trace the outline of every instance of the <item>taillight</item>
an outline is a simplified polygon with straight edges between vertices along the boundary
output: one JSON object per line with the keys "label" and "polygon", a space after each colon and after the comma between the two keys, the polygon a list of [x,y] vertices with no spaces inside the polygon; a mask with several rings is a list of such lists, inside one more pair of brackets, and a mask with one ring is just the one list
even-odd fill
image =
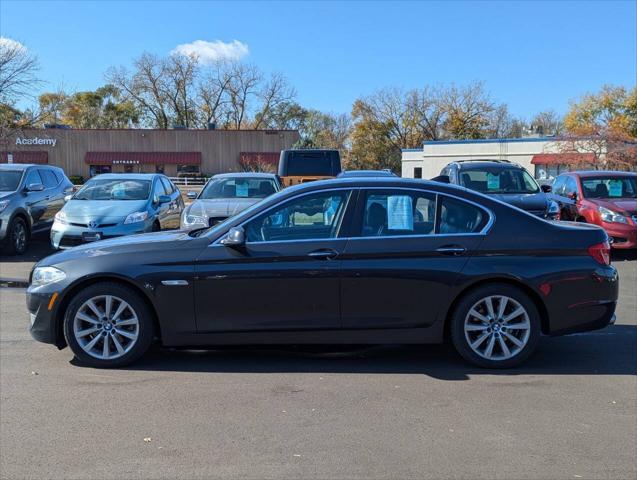
{"label": "taillight", "polygon": [[608,241],[607,241],[593,245],[588,248],[588,253],[594,260],[603,265],[610,265],[610,245]]}

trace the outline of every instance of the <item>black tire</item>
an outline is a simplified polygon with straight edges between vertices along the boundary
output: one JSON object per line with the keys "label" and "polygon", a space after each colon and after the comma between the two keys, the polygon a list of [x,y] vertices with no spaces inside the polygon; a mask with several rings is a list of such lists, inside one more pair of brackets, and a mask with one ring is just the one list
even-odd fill
{"label": "black tire", "polygon": [[[534,303],[527,294],[515,287],[507,284],[498,284],[494,283],[478,287],[464,294],[451,316],[451,337],[454,345],[459,354],[466,360],[480,367],[502,369],[515,367],[525,361],[533,352],[537,346],[541,333],[541,325],[539,313]],[[506,333],[501,333],[499,324],[494,344],[494,351],[499,350],[503,358],[499,359],[486,358],[478,353],[470,346],[467,336],[474,332],[465,333],[465,321],[470,310],[481,300],[492,296],[501,296],[508,297],[523,307],[528,317],[529,328],[528,338],[524,346],[513,356],[509,358],[504,358],[504,350],[499,344],[501,335],[503,341],[513,348],[517,347],[511,344],[509,338],[514,335],[525,336],[521,332],[508,330],[509,337],[505,338]],[[493,324],[488,331],[474,333],[476,337],[496,330]],[[487,336],[484,342],[486,347],[491,340],[491,336]]]}
{"label": "black tire", "polygon": [[6,252],[10,255],[23,255],[27,250],[29,238],[29,230],[25,221],[20,217],[15,217],[8,226],[7,235]]}
{"label": "black tire", "polygon": [[[118,283],[105,282],[95,284],[83,289],[72,298],[66,310],[64,318],[64,335],[67,343],[81,365],[98,368],[115,368],[128,365],[136,361],[149,349],[154,337],[154,325],[152,312],[147,304],[141,296],[131,289]],[[81,306],[91,298],[98,297],[105,295],[109,295],[120,298],[131,306],[138,319],[138,333],[136,341],[130,349],[123,355],[114,359],[100,359],[90,355],[82,348],[75,337],[73,325],[75,317]]]}
{"label": "black tire", "polygon": [[157,232],[161,231],[161,226],[159,222],[160,221],[155,221],[152,226],[151,232]]}

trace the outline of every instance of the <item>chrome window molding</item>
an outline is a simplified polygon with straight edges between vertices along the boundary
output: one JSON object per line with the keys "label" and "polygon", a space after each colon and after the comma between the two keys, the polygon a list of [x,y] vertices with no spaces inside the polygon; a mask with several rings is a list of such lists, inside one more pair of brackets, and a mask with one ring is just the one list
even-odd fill
{"label": "chrome window molding", "polygon": [[[348,190],[352,192],[349,196],[341,217],[336,237],[303,239],[291,240],[278,240],[259,242],[246,242],[246,244],[252,244],[256,245],[267,244],[290,243],[343,240],[371,240],[394,239],[427,238],[441,238],[465,236],[486,236],[490,231],[495,221],[495,214],[488,208],[473,201],[451,194],[438,192],[430,190],[406,187],[374,186],[368,187],[343,187],[307,192],[291,198],[290,200],[298,199],[311,194],[333,191]],[[348,207],[354,192],[361,190],[400,190],[418,193],[427,193],[436,196],[436,203],[439,196],[444,196],[468,203],[487,213],[489,219],[485,225],[479,232],[459,233],[403,235],[373,236],[360,236],[338,237],[342,224],[345,212]],[[227,230],[217,239],[208,246],[224,246],[219,243],[227,234]],[[280,205],[273,205],[257,215],[265,214]],[[237,226],[242,227],[256,217],[252,217],[245,220]]]}

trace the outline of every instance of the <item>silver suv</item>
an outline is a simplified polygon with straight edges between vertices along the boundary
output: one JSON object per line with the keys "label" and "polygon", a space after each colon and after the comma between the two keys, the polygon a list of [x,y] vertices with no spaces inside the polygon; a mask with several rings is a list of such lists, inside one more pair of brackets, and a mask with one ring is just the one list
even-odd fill
{"label": "silver suv", "polygon": [[52,226],[55,215],[64,205],[64,198],[73,192],[73,186],[61,168],[45,165],[21,164],[1,164],[0,169],[0,245],[6,248],[9,254],[22,254],[26,251],[28,241],[32,234],[48,231]]}

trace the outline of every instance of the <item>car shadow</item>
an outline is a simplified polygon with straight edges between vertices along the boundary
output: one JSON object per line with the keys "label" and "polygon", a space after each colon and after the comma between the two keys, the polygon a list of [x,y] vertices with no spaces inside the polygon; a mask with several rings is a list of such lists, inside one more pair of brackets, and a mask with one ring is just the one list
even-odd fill
{"label": "car shadow", "polygon": [[230,347],[211,350],[182,350],[156,347],[127,370],[214,373],[272,373],[409,374],[423,375],[442,380],[456,381],[467,380],[476,375],[518,376],[527,375],[637,375],[637,325],[615,325],[599,331],[556,338],[544,337],[534,355],[520,367],[506,370],[491,370],[474,367],[460,358],[451,345],[340,347],[303,346],[289,347]]}

